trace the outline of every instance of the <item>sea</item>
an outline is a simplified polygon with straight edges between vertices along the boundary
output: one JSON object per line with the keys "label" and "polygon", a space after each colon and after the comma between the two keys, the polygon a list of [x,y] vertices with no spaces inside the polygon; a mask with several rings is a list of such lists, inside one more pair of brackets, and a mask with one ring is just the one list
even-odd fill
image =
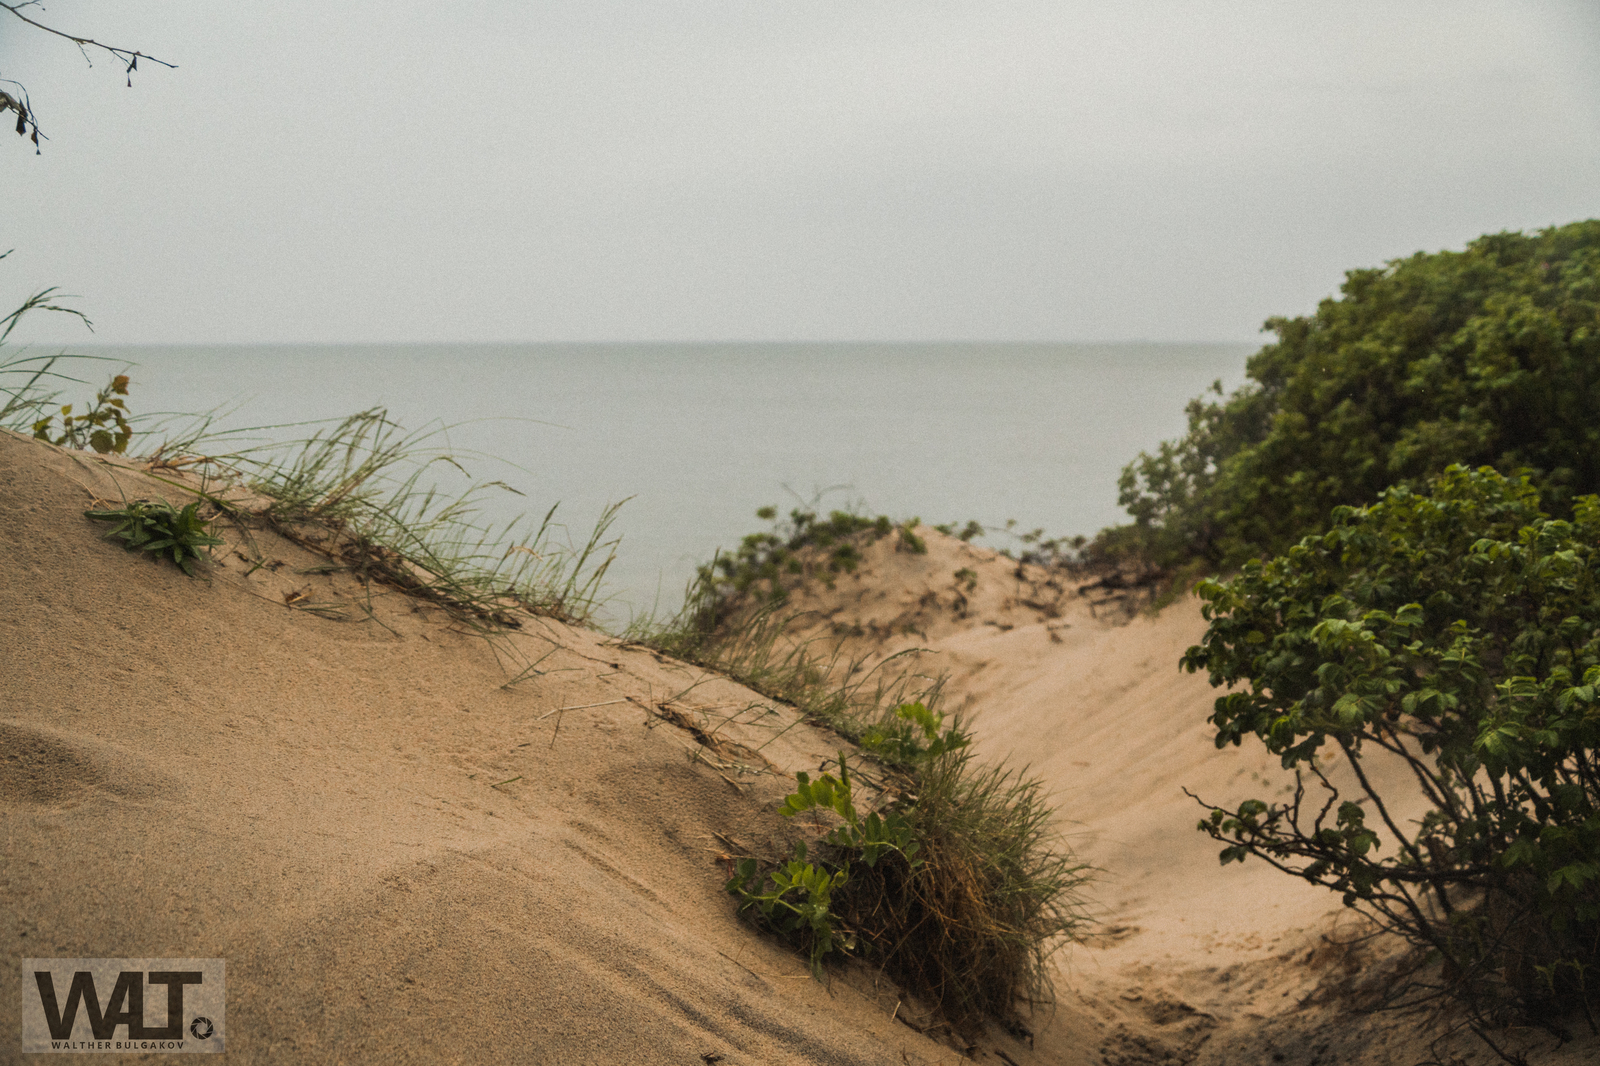
{"label": "sea", "polygon": [[1226,391],[1243,383],[1246,360],[1258,345],[1119,343],[782,344],[778,343],[540,344],[105,346],[72,349],[107,359],[106,373],[127,365],[130,410],[151,415],[212,413],[215,429],[237,431],[239,441],[307,437],[318,422],[380,406],[408,429],[434,431],[426,445],[453,453],[472,474],[516,488],[487,496],[483,521],[499,523],[524,512],[540,518],[554,504],[563,535],[580,544],[609,505],[623,502],[610,532],[622,539],[606,581],[602,623],[618,628],[643,615],[667,616],[677,609],[696,567],[768,524],[755,517],[761,507],[839,509],[937,523],[977,521],[989,531],[981,542],[1000,549],[1034,528],[1053,537],[1092,533],[1125,517],[1117,506],[1117,478],[1125,464],[1185,430],[1184,404],[1218,381]]}

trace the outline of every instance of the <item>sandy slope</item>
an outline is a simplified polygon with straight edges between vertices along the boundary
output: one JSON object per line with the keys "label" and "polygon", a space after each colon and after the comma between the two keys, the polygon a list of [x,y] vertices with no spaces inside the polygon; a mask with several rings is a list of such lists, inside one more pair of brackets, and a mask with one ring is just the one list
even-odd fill
{"label": "sandy slope", "polygon": [[[379,624],[326,617],[302,605],[341,604],[353,620],[355,589],[303,570],[325,561],[272,536],[255,534],[262,566],[251,571],[249,546],[231,543],[202,581],[114,546],[81,514],[92,498],[178,493],[94,460],[0,434],[0,940],[5,956],[219,956],[228,960],[230,1059],[267,1062],[447,1062],[676,1063],[951,1062],[953,1053],[893,1019],[893,991],[817,985],[797,960],[740,923],[722,886],[727,839],[757,846],[786,828],[772,812],[794,770],[817,764],[837,742],[739,687],[715,678],[689,690],[704,673],[610,644],[599,634],[534,621],[498,649],[399,596],[373,603]],[[0,1062],[18,1058],[17,1009],[0,1009]],[[16,962],[0,970],[0,1004],[20,1002]],[[505,689],[517,666],[551,651],[538,676]],[[667,719],[672,715],[717,733],[710,749]]]}
{"label": "sandy slope", "polygon": [[[772,812],[796,769],[817,766],[840,742],[738,685],[596,634],[537,619],[493,645],[403,596],[367,596],[347,575],[317,573],[326,560],[267,533],[230,537],[200,580],[118,548],[81,514],[94,499],[183,494],[130,468],[0,434],[0,936],[6,956],[219,956],[228,960],[230,1055],[257,1062],[955,1063],[956,1053],[907,1026],[923,1017],[863,967],[820,986],[794,957],[739,922],[721,886],[730,850],[775,848],[792,828]],[[993,1063],[1416,1062],[1426,1042],[1393,1022],[1344,1016],[1337,993],[1377,956],[1328,943],[1330,898],[1254,867],[1219,869],[1181,786],[1232,799],[1272,767],[1250,753],[1214,751],[1203,727],[1211,690],[1173,665],[1201,628],[1192,606],[1121,626],[1115,608],[1069,590],[1018,582],[1008,561],[932,535],[925,557],[875,547],[860,572],[809,598],[818,635],[843,630],[863,653],[926,645],[925,668],[951,671],[953,700],[971,711],[985,752],[1027,761],[1052,784],[1078,849],[1106,872],[1095,892],[1102,934],[1063,953],[1058,1010],[1036,1020],[1033,1044],[998,1033],[977,1054]],[[17,1014],[0,1009],[0,1062],[18,1059]],[[17,965],[0,969],[0,1003],[18,1003]],[[971,592],[952,577],[963,566],[979,574]],[[1596,1044],[1548,1061],[1586,1061]]]}

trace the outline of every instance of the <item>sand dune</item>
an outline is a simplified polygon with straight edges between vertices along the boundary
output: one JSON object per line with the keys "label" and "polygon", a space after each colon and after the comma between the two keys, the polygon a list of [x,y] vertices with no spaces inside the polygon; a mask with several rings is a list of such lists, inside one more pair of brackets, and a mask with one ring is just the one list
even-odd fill
{"label": "sand dune", "polygon": [[[533,617],[496,642],[462,629],[435,607],[362,588],[309,551],[266,532],[231,532],[197,579],[114,545],[81,512],[95,500],[182,494],[135,468],[0,433],[0,939],[10,957],[224,957],[229,969],[229,1055],[249,1062],[954,1063],[958,1054],[913,1028],[927,1019],[864,966],[818,984],[795,957],[739,920],[722,886],[731,850],[780,848],[796,828],[774,814],[795,770],[817,767],[842,741],[735,683],[596,633]],[[1350,1019],[1338,995],[1377,951],[1329,944],[1338,901],[1259,868],[1219,868],[1181,786],[1228,800],[1273,768],[1253,753],[1213,750],[1204,723],[1212,692],[1174,665],[1202,624],[1189,604],[1128,623],[1095,596],[1018,580],[1007,560],[932,534],[925,557],[874,548],[859,573],[801,599],[819,633],[854,632],[863,652],[926,645],[923,668],[949,671],[952,702],[969,710],[985,753],[1027,762],[1050,783],[1075,846],[1105,872],[1094,891],[1100,933],[1060,953],[1059,1007],[1035,1022],[1032,1042],[997,1031],[976,1056],[1014,1063],[1414,1062],[1425,1045],[1387,1020]],[[0,1010],[0,1062],[18,1059],[17,1013]],[[0,978],[0,1002],[19,1002],[15,963]],[[951,575],[964,565],[978,573],[976,589],[963,593]],[[1585,1061],[1595,1043],[1548,1061]]]}
{"label": "sand dune", "polygon": [[[10,957],[224,957],[229,965],[229,1055],[248,1061],[466,1061],[744,1063],[949,1061],[951,1052],[890,1018],[894,998],[814,982],[798,960],[736,920],[718,836],[755,845],[790,830],[773,812],[793,773],[832,754],[837,738],[791,722],[793,714],[725,681],[709,681],[674,703],[703,673],[550,621],[533,621],[498,648],[401,596],[378,597],[373,621],[343,621],[285,603],[285,594],[310,591],[300,604],[353,603],[336,577],[299,573],[324,560],[267,534],[254,535],[268,566],[253,570],[231,542],[200,580],[106,542],[82,513],[92,496],[175,495],[121,467],[0,436],[0,649],[0,839],[5,847],[0,936]],[[663,715],[662,703],[709,730],[742,709],[709,750]],[[507,689],[509,655],[535,659],[554,649],[537,676]],[[4,1010],[0,1060],[17,1057],[17,1014]],[[0,1000],[18,1003],[18,967],[6,970]]]}

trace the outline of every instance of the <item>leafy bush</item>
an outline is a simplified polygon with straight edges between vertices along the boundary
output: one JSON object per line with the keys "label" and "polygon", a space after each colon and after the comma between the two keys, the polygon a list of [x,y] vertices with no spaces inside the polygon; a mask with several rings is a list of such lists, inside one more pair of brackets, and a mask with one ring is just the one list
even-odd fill
{"label": "leafy bush", "polygon": [[943,717],[918,702],[904,704],[862,736],[862,746],[904,780],[885,782],[894,798],[882,810],[860,815],[854,803],[854,778],[841,751],[838,776],[797,774],[797,789],[779,809],[788,818],[808,810],[830,810],[841,823],[812,846],[797,842],[791,859],[765,868],[753,858],[741,859],[726,889],[740,899],[740,909],[796,941],[819,977],[830,953],[860,953],[874,960],[907,990],[925,999],[958,1033],[976,1034],[988,1017],[1010,1018],[1018,1005],[1046,1002],[1051,991],[1046,959],[1082,923],[1074,890],[1086,880],[1086,868],[1057,847],[1040,784],[1009,771],[979,768],[970,762],[970,736],[957,724],[945,727]]}
{"label": "leafy bush", "polygon": [[[1213,717],[1218,747],[1254,736],[1297,774],[1289,802],[1249,801],[1232,810],[1213,809],[1199,827],[1226,844],[1223,862],[1258,856],[1279,869],[1343,893],[1344,901],[1444,959],[1442,988],[1485,1016],[1507,1006],[1536,1017],[1600,1005],[1600,633],[1600,498],[1571,500],[1571,521],[1546,517],[1531,482],[1451,465],[1427,496],[1396,486],[1370,508],[1336,508],[1329,532],[1306,538],[1278,559],[1248,563],[1234,580],[1200,583],[1210,628],[1182,662],[1234,690],[1216,700]],[[1378,751],[1402,762],[1426,804],[1421,820],[1402,824],[1399,807],[1418,795],[1381,794],[1366,766]],[[1355,784],[1337,785],[1340,763]]]}
{"label": "leafy bush", "polygon": [[[873,519],[843,511],[834,511],[825,519],[820,519],[813,510],[793,509],[786,520],[779,521],[774,507],[759,508],[757,518],[775,523],[771,531],[746,535],[733,555],[719,555],[702,576],[727,593],[743,594],[753,591],[779,603],[787,597],[786,583],[814,576],[829,576],[853,571],[861,558],[856,542],[863,534],[875,540],[889,534],[895,526],[885,515]],[[807,548],[826,549],[820,560],[809,559],[803,554]]]}
{"label": "leafy bush", "polygon": [[[839,574],[854,572],[861,559],[862,544],[883,539],[898,528],[886,515],[871,518],[838,509],[822,520],[814,510],[797,508],[781,521],[774,506],[758,509],[757,518],[773,523],[770,530],[746,535],[733,553],[718,553],[711,563],[701,566],[686,595],[686,605],[678,617],[664,627],[644,624],[640,638],[668,653],[709,664],[710,647],[727,643],[730,619],[739,614],[745,618],[738,628],[768,629],[766,613],[785,604],[791,590],[814,578],[831,584]],[[926,544],[912,532],[916,520],[899,525],[898,550],[926,553]]]}
{"label": "leafy bush", "polygon": [[1461,252],[1424,253],[1347,274],[1341,298],[1324,300],[1314,316],[1268,320],[1277,338],[1249,360],[1247,384],[1229,396],[1200,397],[1188,404],[1188,434],[1131,463],[1120,476],[1120,500],[1135,522],[1103,533],[1090,555],[1139,556],[1165,568],[1199,558],[1221,569],[1285,550],[1306,534],[1323,528],[1332,507],[1369,503],[1390,484],[1419,485],[1451,463],[1492,466],[1507,474],[1527,468],[1553,514],[1566,516],[1576,495],[1600,491],[1600,423],[1591,414],[1600,406],[1600,221],[1589,220],[1528,235],[1509,232],[1480,237]]}

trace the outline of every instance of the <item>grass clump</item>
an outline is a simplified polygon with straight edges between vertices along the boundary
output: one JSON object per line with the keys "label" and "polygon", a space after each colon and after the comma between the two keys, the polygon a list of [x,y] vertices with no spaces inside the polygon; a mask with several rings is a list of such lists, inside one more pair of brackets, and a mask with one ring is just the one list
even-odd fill
{"label": "grass clump", "polygon": [[916,791],[906,813],[923,861],[913,871],[891,861],[878,878],[859,879],[840,905],[844,918],[873,949],[875,957],[901,984],[934,1005],[959,1033],[976,1033],[986,1018],[1010,1019],[1019,1008],[1047,1004],[1053,996],[1047,962],[1051,954],[1085,926],[1077,891],[1090,874],[1059,842],[1042,783],[1013,770],[979,764],[967,744],[968,733],[952,726],[961,742],[911,764]]}
{"label": "grass clump", "polygon": [[[322,426],[306,438],[255,445],[203,459],[263,498],[262,505],[249,508],[249,517],[295,542],[338,560],[363,583],[375,582],[431,602],[472,628],[516,628],[513,607],[582,625],[599,606],[602,583],[619,542],[606,536],[621,504],[607,508],[583,544],[560,543],[554,505],[536,522],[524,518],[497,526],[480,520],[491,493],[522,494],[501,480],[473,480],[460,456],[432,445],[444,426],[411,432],[391,419],[385,409],[374,408]],[[200,432],[162,452],[188,451],[235,439],[239,435]],[[467,485],[457,492],[440,487],[440,474]]]}
{"label": "grass clump", "polygon": [[[116,398],[126,395],[127,378],[118,376],[99,396],[87,415],[72,416],[70,405],[60,412],[63,422],[60,440],[48,436],[60,390],[49,387],[60,381],[84,384],[81,380],[61,372],[57,367],[64,359],[72,362],[105,361],[101,357],[78,355],[39,356],[8,351],[12,332],[28,317],[41,312],[62,314],[77,318],[92,331],[90,320],[80,311],[58,301],[65,298],[53,287],[35,292],[0,320],[0,428],[29,434],[77,449],[90,445],[103,452],[119,449],[102,445],[121,443],[123,449],[132,435],[126,424],[124,405]],[[108,424],[116,427],[103,438],[95,437],[95,430],[105,431]],[[2,260],[10,251],[0,254]]]}
{"label": "grass clump", "polygon": [[[628,638],[679,659],[719,671],[762,695],[793,705],[808,717],[854,740],[882,717],[885,709],[918,699],[931,703],[937,699],[943,680],[887,669],[892,665],[915,654],[914,650],[901,652],[868,668],[864,657],[846,656],[840,642],[828,643],[820,639],[797,642],[788,637],[795,619],[780,602],[759,602],[742,610],[722,601],[704,578],[691,591],[688,603],[677,618],[660,628],[634,627]],[[719,623],[712,622],[723,609],[730,613]]]}
{"label": "grass clump", "polygon": [[1040,784],[1011,771],[979,766],[972,761],[969,733],[918,702],[901,705],[860,737],[864,750],[878,761],[885,804],[863,815],[855,806],[855,783],[844,751],[837,756],[838,776],[797,774],[797,789],[779,809],[788,818],[805,811],[830,811],[840,823],[814,843],[797,842],[792,857],[775,865],[744,858],[726,885],[744,911],[790,939],[808,958],[817,976],[830,955],[857,955],[873,962],[905,989],[928,1003],[955,1035],[975,1036],[990,1018],[1010,1022],[1019,1009],[1050,1001],[1049,956],[1083,925],[1075,890],[1086,880],[1086,868],[1056,846]]}
{"label": "grass clump", "polygon": [[762,507],[756,517],[774,524],[770,531],[747,535],[733,554],[718,554],[712,563],[700,567],[679,614],[662,626],[644,622],[631,629],[629,636],[664,653],[723,672],[760,693],[794,705],[808,716],[853,739],[899,704],[920,699],[930,703],[937,699],[940,681],[904,673],[895,676],[884,668],[907,652],[866,669],[864,658],[847,659],[840,644],[813,640],[797,642],[788,637],[795,619],[785,608],[791,591],[811,579],[831,583],[839,574],[853,571],[860,561],[862,546],[893,534],[897,526],[886,516],[870,518],[837,510],[822,520],[812,510],[796,509],[781,522],[774,507]]}
{"label": "grass clump", "polygon": [[[836,514],[823,523],[808,511],[796,511],[785,528],[745,538],[739,552],[702,569],[684,610],[669,626],[634,636],[659,650],[713,668],[772,698],[783,700],[860,745],[862,758],[839,752],[836,774],[797,775],[797,786],[779,810],[788,818],[810,811],[837,824],[782,859],[745,856],[726,885],[745,914],[791,941],[820,977],[828,960],[856,956],[875,965],[928,1005],[954,1036],[975,1036],[990,1018],[1011,1022],[1021,1008],[1050,1001],[1049,955],[1084,926],[1077,893],[1089,874],[1057,838],[1041,783],[1013,770],[984,766],[973,757],[968,730],[936,710],[943,681],[892,667],[907,651],[874,664],[844,657],[841,644],[794,640],[788,635],[796,619],[783,611],[789,591],[808,578],[826,581],[852,564],[851,540],[879,539],[896,531],[891,521]],[[860,796],[866,784],[879,796],[869,811]],[[896,548],[917,550],[902,538]]]}

